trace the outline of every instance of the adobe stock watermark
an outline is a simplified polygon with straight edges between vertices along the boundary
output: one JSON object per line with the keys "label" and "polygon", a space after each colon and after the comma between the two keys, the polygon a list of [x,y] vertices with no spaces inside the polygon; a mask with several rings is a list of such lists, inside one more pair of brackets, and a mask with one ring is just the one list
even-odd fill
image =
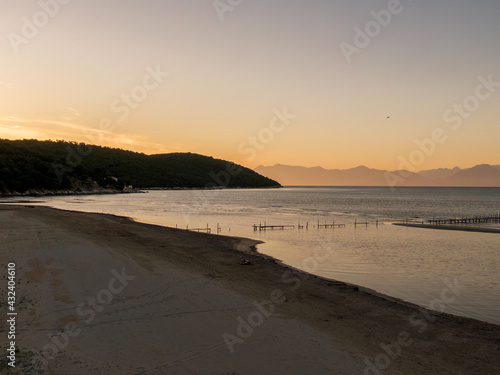
{"label": "adobe stock watermark", "polygon": [[[389,26],[394,16],[398,15],[403,12],[404,8],[400,1],[401,0],[389,0],[386,8],[378,11],[372,10],[370,13],[372,17],[372,20],[368,21],[363,28],[357,27],[354,28],[355,35],[352,44],[348,43],[344,41],[339,44],[340,48],[348,64],[352,63],[352,56],[355,54],[359,55],[362,51],[370,45],[373,39],[379,36],[385,28]],[[413,0],[407,0],[410,2]]]}
{"label": "adobe stock watermark", "polygon": [[[277,306],[287,302],[283,289],[277,288],[271,291],[269,295],[269,299],[260,302],[256,301],[252,302],[255,309],[250,312],[246,317],[238,316],[236,320],[237,325],[234,334],[226,332],[222,335],[225,345],[232,355],[235,351],[236,344],[244,344],[245,340],[250,338],[257,328],[261,327],[264,324],[265,320],[270,318],[274,312]],[[282,281],[286,284],[291,284],[290,291],[295,291],[300,288],[302,281],[310,277],[310,274],[316,271],[321,263],[325,261],[331,256],[333,249],[329,240],[325,241],[320,241],[312,253],[301,261],[301,267],[305,272],[289,269],[282,273]]]}
{"label": "adobe stock watermark", "polygon": [[[190,206],[183,214],[184,221],[188,225],[190,216],[204,210],[210,205],[211,201],[217,197],[219,190],[212,190],[215,188],[227,187],[231,181],[242,172],[243,168],[231,162],[227,162],[225,170],[221,170],[216,173],[212,171],[209,173],[210,177],[210,182],[205,185],[204,189],[200,190],[193,190],[194,197],[190,202]],[[264,150],[268,144],[274,140],[275,134],[282,132],[287,126],[291,124],[291,120],[296,118],[295,114],[288,113],[286,105],[280,110],[274,107],[272,117],[267,127],[262,128],[255,136],[250,136],[238,146],[238,152],[242,155],[248,155],[247,161],[253,161],[258,153]]]}
{"label": "adobe stock watermark", "polygon": [[227,187],[232,179],[240,174],[243,169],[242,167],[232,162],[227,162],[225,166],[225,170],[220,170],[216,173],[212,171],[209,172],[210,181],[204,185],[204,189],[199,189],[193,190],[194,198],[189,200],[190,204],[183,214],[184,223],[189,224],[191,215],[196,214],[205,210],[217,196],[221,188]]}
{"label": "adobe stock watermark", "polygon": [[[400,357],[403,352],[404,348],[411,346],[414,341],[411,334],[406,331],[401,331],[393,342],[385,343],[380,343],[381,352],[371,362],[367,357],[364,361],[365,367],[363,375],[379,375],[384,373],[383,371],[388,369],[393,361]],[[429,304],[429,309],[437,311],[441,313],[445,312],[446,306],[454,303],[457,297],[461,295],[461,290],[465,288],[464,286],[459,284],[457,278],[452,281],[446,280],[444,282],[447,287],[442,290],[439,298],[433,299]],[[421,308],[418,312],[413,313],[408,320],[409,324],[420,334],[426,331],[429,327],[429,323],[433,322],[437,319],[427,311]]]}
{"label": "adobe stock watermark", "polygon": [[[84,319],[85,324],[90,324],[95,318],[97,313],[102,312],[113,300],[115,295],[122,293],[125,288],[136,276],[127,274],[125,268],[122,268],[121,273],[113,269],[111,272],[112,276],[106,287],[98,291],[95,297],[88,297],[86,303],[80,303],[76,309],[76,313],[78,317]],[[69,323],[63,329],[56,333],[50,331],[47,336],[50,342],[43,346],[40,354],[33,357],[32,364],[36,367],[46,367],[49,363],[59,352],[63,351],[68,347],[70,339],[78,336],[81,332],[81,326],[74,323]]]}
{"label": "adobe stock watermark", "polygon": [[232,13],[236,8],[242,4],[244,0],[213,0],[212,4],[221,22],[225,21],[225,14],[228,12]]}
{"label": "adobe stock watermark", "polygon": [[452,107],[444,112],[443,119],[446,123],[452,124],[451,127],[452,130],[457,130],[462,126],[463,121],[471,117],[472,113],[476,112],[480,108],[481,103],[489,99],[496,91],[500,86],[500,82],[494,81],[493,74],[489,74],[486,79],[482,76],[478,77],[479,84],[475,88],[474,94],[468,96],[460,103],[454,103]]}
{"label": "adobe stock watermark", "polygon": [[40,30],[47,26],[52,18],[56,17],[59,13],[62,6],[66,5],[72,1],[70,0],[41,0],[37,2],[40,8],[41,9],[29,17],[22,17],[21,19],[22,25],[19,33],[13,32],[8,32],[7,37],[13,49],[17,54],[20,50],[20,47],[27,44],[39,34]]}
{"label": "adobe stock watermark", "polygon": [[110,111],[118,116],[114,121],[109,118],[104,118],[99,121],[99,129],[90,129],[83,132],[86,137],[91,144],[79,144],[75,147],[67,146],[67,153],[64,164],[57,162],[52,162],[52,167],[60,184],[65,174],[70,174],[77,166],[81,165],[83,158],[92,153],[92,144],[100,143],[104,141],[107,135],[114,132],[117,124],[125,120],[130,114],[133,109],[137,108],[141,103],[145,101],[150,93],[158,88],[170,74],[162,71],[158,63],[154,68],[150,66],[145,67],[146,73],[142,79],[140,84],[136,85],[127,92],[122,94],[111,103],[110,107]]}
{"label": "adobe stock watermark", "polygon": [[285,106],[281,111],[275,108],[273,111],[273,115],[267,127],[265,127],[259,130],[256,135],[248,136],[247,140],[243,141],[238,147],[238,152],[242,155],[248,155],[246,160],[250,162],[254,160],[259,152],[262,152],[266,147],[266,146],[274,140],[276,134],[281,132],[287,128],[291,124],[291,120],[295,119],[296,115],[287,112],[287,107]]}
{"label": "adobe stock watermark", "polygon": [[462,126],[464,121],[470,118],[474,112],[478,111],[481,106],[481,103],[491,98],[496,91],[500,88],[500,82],[494,81],[493,74],[489,74],[486,79],[483,75],[478,77],[479,84],[475,88],[474,93],[466,97],[459,103],[455,103],[443,113],[443,119],[445,123],[450,124],[448,129],[438,127],[433,129],[429,137],[422,140],[418,139],[415,140],[416,148],[410,152],[407,157],[400,155],[398,156],[399,164],[397,172],[386,172],[384,175],[388,186],[392,189],[398,184],[402,183],[410,176],[416,172],[416,168],[423,164],[427,158],[431,156],[436,150],[438,145],[442,144],[448,140],[450,131],[458,131]]}

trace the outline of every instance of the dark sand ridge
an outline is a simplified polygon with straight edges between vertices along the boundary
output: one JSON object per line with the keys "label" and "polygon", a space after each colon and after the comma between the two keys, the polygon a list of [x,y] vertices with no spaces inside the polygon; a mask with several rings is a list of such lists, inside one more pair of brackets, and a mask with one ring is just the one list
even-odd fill
{"label": "dark sand ridge", "polygon": [[[379,295],[362,288],[293,271],[270,257],[262,256],[253,251],[257,241],[191,232],[134,222],[126,218],[109,215],[81,213],[38,207],[1,205],[0,210],[0,234],[2,269],[9,262],[16,261],[19,281],[18,294],[18,344],[21,349],[20,362],[30,363],[30,357],[52,343],[47,334],[60,332],[58,338],[64,342],[66,325],[78,325],[79,332],[48,361],[46,374],[225,374],[233,371],[239,374],[379,374],[377,367],[368,368],[366,360],[385,369],[379,373],[398,374],[500,374],[500,326],[426,310],[412,304]],[[79,305],[109,289],[114,269],[120,273],[123,268],[135,278],[105,306],[95,305],[77,310]],[[262,325],[239,331],[247,336],[233,345],[234,353],[230,353],[223,337],[226,332],[237,338],[238,326],[258,316],[254,301],[269,301],[263,308],[274,309],[273,314],[255,322]],[[0,335],[5,336],[6,322],[1,320]],[[0,301],[7,300],[3,288]],[[241,265],[243,260],[251,261],[252,265]],[[453,297],[450,287],[446,299]],[[283,303],[280,292],[287,299]]]}
{"label": "dark sand ridge", "polygon": [[476,232],[495,233],[500,233],[500,229],[481,226],[464,225],[448,224],[438,224],[440,225],[432,224],[408,223],[393,223],[393,225],[420,228],[430,229],[445,230],[468,231]]}

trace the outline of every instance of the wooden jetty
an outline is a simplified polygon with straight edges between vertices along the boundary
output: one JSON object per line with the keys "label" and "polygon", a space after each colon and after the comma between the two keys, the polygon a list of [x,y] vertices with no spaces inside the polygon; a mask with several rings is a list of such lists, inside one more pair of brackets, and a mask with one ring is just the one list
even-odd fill
{"label": "wooden jetty", "polygon": [[308,229],[308,223],[307,221],[305,226],[300,224],[300,222],[298,222],[298,226],[297,227],[300,231],[300,229],[304,229],[304,227],[307,231]]}
{"label": "wooden jetty", "polygon": [[259,225],[253,224],[254,231],[260,230],[259,231],[270,229],[272,230],[276,229],[279,229],[283,230],[286,228],[295,228],[295,225],[266,225],[266,223],[263,225],[259,223]]}
{"label": "wooden jetty", "polygon": [[[295,225],[267,225],[265,221],[264,224],[259,223],[258,225],[254,223],[253,227],[254,231],[260,230],[259,231],[270,229],[272,230],[277,229],[283,230],[286,228],[295,228]],[[328,223],[326,222],[322,225],[318,220],[316,228],[343,228],[347,225],[344,224],[336,223],[332,221],[332,223]],[[298,222],[297,229],[307,229],[309,228],[309,224],[307,221],[305,225]],[[315,227],[314,224],[313,227]]]}
{"label": "wooden jetty", "polygon": [[260,222],[259,225],[254,224],[253,227],[254,231],[260,230],[259,231],[270,229],[272,230],[276,229],[280,229],[283,230],[286,228],[295,228],[295,225],[267,225],[265,221],[263,225]]}
{"label": "wooden jetty", "polygon": [[[363,225],[367,226],[371,223],[367,221],[363,222],[358,222],[356,218],[355,220],[354,225],[354,227],[357,227],[359,225]],[[377,228],[379,225],[379,221],[380,220],[376,219],[375,223],[374,223]]]}
{"label": "wooden jetty", "polygon": [[332,221],[331,225],[325,222],[325,224],[320,224],[319,220],[317,224],[318,229],[321,228],[340,228],[345,227],[345,224],[334,224],[336,223]]}
{"label": "wooden jetty", "polygon": [[[363,225],[368,226],[369,222],[368,224],[368,221],[364,222],[357,222],[357,219],[355,219],[354,226],[357,227],[359,225]],[[377,221],[377,227],[378,225],[378,219]]]}
{"label": "wooden jetty", "polygon": [[429,224],[437,225],[450,224],[470,224],[493,223],[500,223],[500,214],[489,216],[478,216],[462,218],[458,218],[442,219],[444,218],[430,219],[428,220]]}

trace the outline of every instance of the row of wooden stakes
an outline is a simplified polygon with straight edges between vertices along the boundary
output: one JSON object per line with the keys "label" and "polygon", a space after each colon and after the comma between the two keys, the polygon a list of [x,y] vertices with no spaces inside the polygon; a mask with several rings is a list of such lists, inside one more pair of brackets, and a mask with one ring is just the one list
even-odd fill
{"label": "row of wooden stakes", "polygon": [[[265,221],[263,225],[262,223],[252,225],[255,232],[256,231],[261,231],[271,229],[271,230],[278,229],[283,230],[287,228],[295,229],[296,226],[298,230],[304,229],[309,230],[309,221],[302,225],[299,221],[298,226],[289,224],[267,225]],[[336,223],[333,221],[330,223],[324,222],[323,224],[318,221],[316,225],[312,225],[312,228],[345,228],[347,224],[340,223]],[[207,227],[189,228],[188,224],[185,229],[186,230],[200,232],[211,233],[212,230],[207,223]],[[354,226],[355,228],[359,225],[363,225],[368,226],[369,222],[368,221],[362,222],[358,222],[355,219]],[[222,227],[217,223],[216,233],[222,233]],[[378,228],[378,220],[376,220],[375,224]],[[175,228],[178,228],[177,223]],[[229,227],[229,233],[231,230]]]}
{"label": "row of wooden stakes", "polygon": [[[295,225],[267,225],[265,221],[264,224],[260,223],[258,225],[254,223],[253,227],[254,231],[260,231],[269,229],[273,230],[276,229],[295,228]],[[314,228],[345,228],[347,224],[340,224],[333,221],[330,223],[324,222],[326,223],[322,224],[318,220],[317,224],[312,226]],[[296,229],[309,229],[309,224],[307,221],[305,225],[299,222]],[[355,219],[354,226],[356,227],[359,225],[363,225],[368,226],[369,222],[368,221],[362,222],[358,222]],[[377,218],[375,224],[378,228],[379,223]]]}

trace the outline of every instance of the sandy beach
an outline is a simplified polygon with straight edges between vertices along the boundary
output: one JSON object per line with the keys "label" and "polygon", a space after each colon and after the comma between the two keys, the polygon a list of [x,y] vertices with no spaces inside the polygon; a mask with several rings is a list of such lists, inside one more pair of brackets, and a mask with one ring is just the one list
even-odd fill
{"label": "sandy beach", "polygon": [[[0,305],[5,313],[7,304],[7,265],[15,262],[16,276],[16,369],[9,368],[4,355],[0,361],[0,372],[18,374],[365,374],[500,374],[500,326],[429,310],[352,285],[299,272],[255,251],[258,242],[248,239],[198,233],[135,222],[125,217],[64,211],[44,207],[0,205],[0,253],[4,283],[0,293]],[[451,281],[441,294],[441,305],[454,299],[460,292],[460,285]],[[8,347],[9,326],[4,315],[0,324],[1,349]]]}
{"label": "sandy beach", "polygon": [[409,223],[393,223],[393,225],[404,226],[409,227],[429,229],[442,230],[470,231],[472,232],[495,233],[500,233],[500,229],[494,228],[485,227],[477,226],[455,225],[451,224],[441,225],[431,224]]}

